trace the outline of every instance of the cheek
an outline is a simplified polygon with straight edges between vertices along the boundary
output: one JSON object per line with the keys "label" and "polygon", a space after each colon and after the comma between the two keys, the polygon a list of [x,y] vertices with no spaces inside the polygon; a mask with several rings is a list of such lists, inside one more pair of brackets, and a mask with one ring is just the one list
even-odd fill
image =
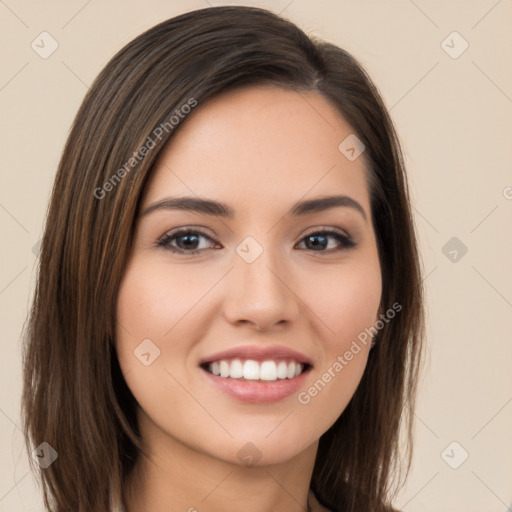
{"label": "cheek", "polygon": [[197,370],[196,365],[197,360],[196,345],[204,337],[208,318],[203,312],[206,304],[205,296],[220,278],[212,272],[176,270],[160,262],[141,258],[133,258],[126,271],[119,290],[117,304],[117,328],[115,345],[120,366],[128,386],[141,406],[153,410],[155,404],[164,403],[171,405],[177,397],[176,392],[179,388],[173,376],[189,390],[195,385],[192,377]]}
{"label": "cheek", "polygon": [[324,328],[321,338],[325,344],[324,348],[330,352],[342,350],[365,329],[373,325],[377,319],[382,290],[380,267],[377,260],[374,264],[354,263],[345,267],[341,266],[335,271],[328,269],[316,273],[314,278],[304,285],[304,296]]}
{"label": "cheek", "polygon": [[322,417],[323,429],[327,430],[336,420],[346,407],[356,390],[366,367],[371,340],[367,330],[377,321],[382,289],[380,267],[377,260],[374,264],[351,265],[345,269],[318,274],[307,290],[308,301],[318,318],[322,333],[321,337],[323,349],[322,358],[316,369],[315,376],[301,392],[298,397],[298,401],[309,413],[310,418]]}
{"label": "cheek", "polygon": [[[168,267],[148,263],[136,257],[127,268],[118,293],[116,345],[117,357],[127,385],[143,411],[162,424],[170,423],[175,411],[190,408],[188,394],[182,390],[191,388],[191,383],[187,381],[188,372],[187,365],[190,358],[190,348],[201,331],[200,325],[190,323],[189,318],[194,312],[193,307],[205,292],[205,283],[193,285],[190,279],[184,272],[173,272],[171,276]],[[186,336],[183,329],[187,329]]]}
{"label": "cheek", "polygon": [[[167,267],[158,262],[145,262],[137,259],[128,267],[119,290],[117,308],[118,332],[121,339],[129,338],[142,340],[146,338],[161,340],[171,337],[175,338],[175,333],[180,331],[183,325],[189,323],[189,319],[200,307],[201,301],[210,288],[215,284],[215,276],[190,271]],[[178,350],[182,344],[178,343],[172,348]]]}

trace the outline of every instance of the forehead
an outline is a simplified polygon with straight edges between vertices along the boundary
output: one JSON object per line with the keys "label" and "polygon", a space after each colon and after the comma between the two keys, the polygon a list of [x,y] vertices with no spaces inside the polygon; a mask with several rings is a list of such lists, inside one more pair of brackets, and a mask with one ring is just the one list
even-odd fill
{"label": "forehead", "polygon": [[246,87],[224,93],[195,108],[161,153],[153,170],[144,203],[148,203],[170,195],[196,195],[214,198],[238,205],[240,210],[251,207],[268,210],[283,202],[287,205],[301,198],[337,193],[349,195],[361,203],[369,211],[365,164],[363,156],[351,161],[337,147],[354,131],[334,106],[326,98],[315,92],[297,91],[266,85]]}

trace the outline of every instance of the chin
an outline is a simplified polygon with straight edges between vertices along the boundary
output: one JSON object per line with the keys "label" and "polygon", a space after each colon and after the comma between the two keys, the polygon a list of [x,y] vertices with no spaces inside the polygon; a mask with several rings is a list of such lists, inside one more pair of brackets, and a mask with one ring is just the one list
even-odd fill
{"label": "chin", "polygon": [[215,452],[214,456],[227,462],[243,466],[264,466],[284,463],[298,456],[319,439],[321,433],[316,433],[300,431],[290,431],[290,426],[287,427],[283,425],[277,427],[274,425],[272,429],[264,428],[259,428],[246,429],[244,433],[232,433],[234,438],[224,443],[219,443],[215,440],[209,445]]}

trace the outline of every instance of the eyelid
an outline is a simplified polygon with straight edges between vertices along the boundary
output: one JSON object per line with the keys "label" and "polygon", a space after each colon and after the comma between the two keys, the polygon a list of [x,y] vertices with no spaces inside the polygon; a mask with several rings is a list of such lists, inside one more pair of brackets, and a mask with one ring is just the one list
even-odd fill
{"label": "eyelid", "polygon": [[[160,240],[169,236],[184,232],[196,232],[202,235],[213,239],[213,236],[204,232],[203,230],[207,230],[207,228],[200,226],[196,226],[192,225],[173,229],[167,231],[158,239]],[[339,228],[332,226],[315,226],[309,229],[301,236],[304,237],[314,233],[325,231],[333,231],[352,239],[353,238],[347,230]]]}
{"label": "eyelid", "polygon": [[352,239],[352,236],[345,230],[338,228],[330,226],[316,226],[305,232],[302,236],[303,238],[311,234],[319,233],[320,232],[335,232],[348,238]]}

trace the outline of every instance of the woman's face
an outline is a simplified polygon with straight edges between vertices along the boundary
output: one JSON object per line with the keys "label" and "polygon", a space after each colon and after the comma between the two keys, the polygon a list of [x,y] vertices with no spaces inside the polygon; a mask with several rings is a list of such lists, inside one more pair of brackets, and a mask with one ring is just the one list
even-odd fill
{"label": "woman's face", "polygon": [[[143,437],[155,452],[177,444],[213,457],[238,464],[284,462],[312,446],[344,410],[356,390],[366,366],[370,343],[361,343],[361,333],[376,323],[381,295],[381,275],[363,159],[353,150],[352,129],[323,96],[266,86],[245,88],[218,97],[195,109],[160,156],[150,179],[137,223],[133,249],[121,285],[118,301],[117,355],[127,383],[140,406],[139,420]],[[309,201],[334,196],[343,197],[335,203],[313,206]]]}

